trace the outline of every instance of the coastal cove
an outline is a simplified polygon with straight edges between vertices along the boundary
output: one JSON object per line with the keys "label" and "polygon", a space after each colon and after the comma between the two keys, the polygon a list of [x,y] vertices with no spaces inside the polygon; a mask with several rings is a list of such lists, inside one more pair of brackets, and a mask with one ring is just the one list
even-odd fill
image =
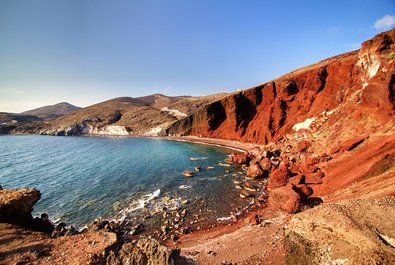
{"label": "coastal cove", "polygon": [[[116,137],[57,137],[28,135],[30,136],[0,136],[0,144],[2,151],[0,155],[0,173],[1,185],[5,188],[35,187],[41,191],[42,198],[34,209],[33,215],[38,215],[43,212],[47,212],[52,220],[80,226],[86,225],[99,217],[113,219],[131,219],[138,223],[140,218],[150,216],[151,226],[157,226],[159,221],[154,217],[161,215],[164,209],[185,208],[189,213],[186,219],[190,222],[196,222],[196,226],[217,223],[218,218],[227,217],[238,208],[246,205],[249,201],[241,200],[232,180],[241,173],[241,169],[224,165],[223,161],[230,154],[230,150],[207,145],[179,142],[156,138]],[[193,170],[197,165],[203,169],[191,178],[185,178],[181,173],[185,170]]]}

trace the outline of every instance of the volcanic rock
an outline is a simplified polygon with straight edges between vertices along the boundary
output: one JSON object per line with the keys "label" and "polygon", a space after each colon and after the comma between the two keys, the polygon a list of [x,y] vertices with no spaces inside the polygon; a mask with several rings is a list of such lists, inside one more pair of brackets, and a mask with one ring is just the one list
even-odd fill
{"label": "volcanic rock", "polygon": [[269,191],[284,186],[288,183],[289,177],[289,173],[287,169],[283,167],[282,167],[271,172],[271,173],[269,177],[268,185],[267,187]]}
{"label": "volcanic rock", "polygon": [[299,152],[303,152],[307,150],[311,145],[311,143],[309,141],[303,140],[299,142],[298,141],[297,147],[297,149]]}
{"label": "volcanic rock", "polygon": [[248,164],[251,160],[251,156],[247,153],[237,153],[239,154],[232,153],[230,159],[230,161],[236,164]]}
{"label": "volcanic rock", "polygon": [[359,145],[364,141],[364,138],[357,137],[348,140],[342,143],[340,146],[343,150],[350,151],[357,147]]}
{"label": "volcanic rock", "polygon": [[260,166],[261,166],[263,170],[270,171],[272,164],[269,158],[263,158],[260,162]]}
{"label": "volcanic rock", "polygon": [[298,185],[293,186],[297,188],[307,197],[310,196],[313,194],[313,189],[305,184],[300,184]]}
{"label": "volcanic rock", "polygon": [[322,183],[322,179],[324,176],[324,174],[320,171],[313,173],[308,173],[304,174],[305,176],[304,183],[309,184],[318,184]]}
{"label": "volcanic rock", "polygon": [[297,185],[303,183],[304,183],[305,179],[305,177],[301,174],[299,174],[290,178],[289,179],[289,183],[294,184],[292,185]]}
{"label": "volcanic rock", "polygon": [[288,213],[294,213],[299,211],[302,205],[302,203],[300,195],[295,191],[291,185],[287,185],[287,186],[282,187],[272,190],[270,194],[269,201],[270,204]]}
{"label": "volcanic rock", "polygon": [[264,177],[264,173],[265,173],[261,166],[258,164],[253,164],[249,166],[247,170],[247,175],[245,177],[254,179]]}

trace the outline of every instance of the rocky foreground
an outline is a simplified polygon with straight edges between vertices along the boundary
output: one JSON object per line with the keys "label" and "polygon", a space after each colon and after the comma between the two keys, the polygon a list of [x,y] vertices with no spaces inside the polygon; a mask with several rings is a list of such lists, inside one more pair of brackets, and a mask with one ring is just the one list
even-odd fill
{"label": "rocky foreground", "polygon": [[125,242],[114,233],[107,232],[101,227],[95,225],[81,231],[62,223],[55,227],[45,214],[38,218],[33,218],[31,214],[34,204],[40,199],[40,191],[33,189],[17,189],[15,190],[0,190],[0,239],[2,243],[0,247],[0,264],[107,264],[187,264],[188,259],[180,257],[180,251],[167,248],[156,241],[147,238],[136,241]]}

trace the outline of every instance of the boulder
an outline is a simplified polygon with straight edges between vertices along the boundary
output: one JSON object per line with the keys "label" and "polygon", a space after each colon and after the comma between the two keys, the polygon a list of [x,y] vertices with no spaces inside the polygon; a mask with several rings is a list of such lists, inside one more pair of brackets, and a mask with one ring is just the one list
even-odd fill
{"label": "boulder", "polygon": [[310,149],[311,143],[309,141],[303,140],[299,142],[298,142],[297,146],[297,150],[300,152],[304,152],[308,150],[309,147]]}
{"label": "boulder", "polygon": [[298,174],[302,171],[301,167],[299,163],[294,163],[290,165],[288,169],[289,169],[289,170],[293,175],[297,175]]}
{"label": "boulder", "polygon": [[286,168],[282,167],[281,167],[271,172],[269,178],[267,187],[269,191],[287,185],[289,178],[289,172]]}
{"label": "boulder", "polygon": [[289,185],[282,187],[272,190],[270,194],[269,200],[269,204],[270,204],[275,207],[288,213],[294,213],[299,211],[302,205],[302,203],[300,195],[293,189],[292,185]]}
{"label": "boulder", "polygon": [[357,137],[350,139],[344,142],[340,145],[341,148],[346,151],[350,151],[357,147],[359,145],[363,142],[365,138]]}
{"label": "boulder", "polygon": [[322,179],[324,176],[324,174],[320,171],[316,171],[318,172],[310,173],[306,173],[304,174],[305,178],[304,180],[304,184],[321,184],[323,182]]}
{"label": "boulder", "polygon": [[395,233],[395,197],[385,197],[378,199],[357,199],[323,204],[298,214],[294,215],[285,228],[285,233],[284,244],[286,256],[286,264],[395,264],[395,255],[394,248],[389,245],[387,239],[394,239]]}
{"label": "boulder", "polygon": [[36,189],[20,188],[22,189],[8,190],[6,189],[0,190],[0,222],[21,225],[19,226],[26,227],[30,227],[33,219],[32,214],[34,204],[39,200],[41,196],[40,192]]}
{"label": "boulder", "polygon": [[272,164],[270,159],[266,158],[264,158],[260,161],[260,165],[263,170],[265,170],[270,171],[271,169]]}
{"label": "boulder", "polygon": [[336,146],[334,147],[329,150],[329,154],[332,155],[336,154],[336,153],[340,152],[341,148],[341,146]]}
{"label": "boulder", "polygon": [[297,188],[299,190],[307,197],[311,196],[313,193],[313,189],[305,184],[298,184],[300,185],[295,185],[294,188],[295,189]]}
{"label": "boulder", "polygon": [[303,183],[305,178],[302,174],[299,174],[290,178],[289,179],[289,183],[294,184],[292,185],[297,185]]}
{"label": "boulder", "polygon": [[306,164],[310,167],[319,163],[319,158],[316,156],[311,156],[307,158]]}
{"label": "boulder", "polygon": [[183,171],[182,174],[183,175],[187,177],[192,177],[194,174],[194,172],[187,170],[185,171]]}
{"label": "boulder", "polygon": [[244,184],[244,188],[249,191],[256,191],[257,189],[257,187],[249,182],[245,182]]}
{"label": "boulder", "polygon": [[251,226],[260,224],[261,219],[259,215],[255,212],[252,212],[247,215],[246,221],[250,226],[251,224]]}
{"label": "boulder", "polygon": [[246,177],[249,178],[255,179],[257,178],[261,178],[265,176],[265,173],[261,166],[258,164],[253,164],[249,166],[247,170],[247,173]]}
{"label": "boulder", "polygon": [[184,258],[180,256],[180,249],[172,249],[160,244],[160,243],[155,240],[146,238],[142,238],[136,242],[128,243],[123,244],[121,248],[117,251],[115,250],[111,250],[107,258],[107,264],[145,264],[149,265],[160,264],[166,265],[175,264],[187,264],[188,261]]}
{"label": "boulder", "polygon": [[230,159],[230,161],[236,164],[247,164],[251,161],[252,157],[247,153],[232,153]]}

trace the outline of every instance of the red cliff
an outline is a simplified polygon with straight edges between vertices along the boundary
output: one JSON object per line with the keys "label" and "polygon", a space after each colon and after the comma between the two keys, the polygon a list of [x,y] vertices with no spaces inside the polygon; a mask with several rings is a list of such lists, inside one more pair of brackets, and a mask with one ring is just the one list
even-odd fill
{"label": "red cliff", "polygon": [[[331,132],[326,135],[328,140],[335,140],[340,134],[353,135],[374,132],[382,125],[394,120],[390,118],[394,113],[395,105],[394,101],[395,71],[395,29],[382,33],[363,43],[361,49],[330,58],[292,72],[273,80],[241,92],[234,93],[229,96],[208,105],[199,111],[177,122],[165,132],[170,135],[191,135],[266,144],[292,132],[295,124],[303,122],[308,118],[317,118],[325,111],[332,114],[326,124]],[[300,124],[302,129],[306,124]]]}

